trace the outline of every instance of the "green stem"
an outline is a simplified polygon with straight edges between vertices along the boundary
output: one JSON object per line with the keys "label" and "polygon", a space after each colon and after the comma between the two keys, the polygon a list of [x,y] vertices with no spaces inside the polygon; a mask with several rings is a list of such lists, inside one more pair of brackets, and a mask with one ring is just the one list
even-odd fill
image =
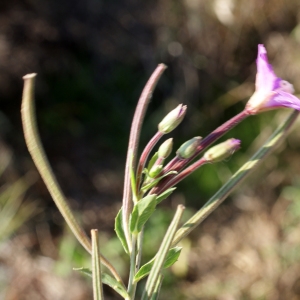
{"label": "green stem", "polygon": [[159,295],[161,287],[164,277],[164,275],[160,274],[158,278],[157,283],[154,290],[153,294],[151,298],[151,300],[158,300]]}
{"label": "green stem", "polygon": [[[23,77],[24,81],[24,85],[21,111],[24,134],[26,143],[33,160],[45,183],[55,203],[63,217],[77,239],[86,250],[91,254],[92,250],[91,242],[83,229],[75,218],[73,212],[72,212],[52,170],[47,158],[40,139],[36,124],[34,101],[34,87],[36,74],[29,74]],[[120,276],[115,269],[102,254],[101,257],[101,261],[111,272],[118,281],[123,284],[123,282]]]}
{"label": "green stem", "polygon": [[144,226],[143,229],[138,234],[138,235],[133,238],[133,240],[137,246],[135,251],[134,253],[135,257],[133,256],[131,257],[130,264],[130,278],[128,288],[128,292],[130,296],[130,299],[134,299],[135,297],[137,282],[134,281],[135,274],[136,274],[140,267],[142,251],[142,246],[144,231]]}
{"label": "green stem", "polygon": [[156,258],[149,274],[142,297],[142,300],[149,300],[152,296],[160,276],[161,271],[162,269],[168,252],[171,247],[171,244],[174,238],[176,230],[180,221],[182,215],[185,208],[183,205],[178,205],[176,212],[170,225],[164,237],[160,247],[156,255]]}
{"label": "green stem", "polygon": [[287,119],[273,134],[261,148],[254,154],[250,160],[241,167],[221,189],[191,218],[177,231],[174,239],[172,243],[172,248],[176,245],[203,221],[206,217],[218,207],[237,186],[243,180],[256,168],[259,164],[283,139],[287,134],[288,130],[292,125],[295,121],[299,114],[298,110],[293,112]]}
{"label": "green stem", "polygon": [[132,237],[132,250],[130,254],[130,272],[129,276],[128,287],[127,291],[130,297],[130,299],[134,299],[135,291],[136,287],[136,283],[134,283],[134,278],[136,271],[136,251],[137,235],[133,234]]}
{"label": "green stem", "polygon": [[97,229],[93,229],[92,231],[91,229],[92,247],[92,272],[93,286],[93,290],[94,300],[102,300],[104,299],[103,292],[103,288],[101,274],[100,253],[99,238],[98,231]]}

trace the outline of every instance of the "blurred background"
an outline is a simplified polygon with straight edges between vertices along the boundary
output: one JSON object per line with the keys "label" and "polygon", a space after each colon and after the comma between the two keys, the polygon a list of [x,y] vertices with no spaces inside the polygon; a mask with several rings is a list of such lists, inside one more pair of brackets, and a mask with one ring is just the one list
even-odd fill
{"label": "blurred background", "polygon": [[[73,271],[72,267],[90,267],[89,257],[73,237],[52,201],[27,151],[23,137],[20,114],[23,75],[34,72],[38,73],[36,88],[36,107],[39,130],[48,157],[62,188],[86,230],[97,228],[101,231],[102,251],[113,263],[127,282],[128,260],[114,234],[114,218],[121,205],[125,159],[131,121],[137,101],[144,85],[159,62],[168,66],[155,91],[143,127],[140,151],[156,131],[156,126],[163,116],[181,102],[189,107],[185,120],[172,134],[175,150],[185,141],[195,136],[204,136],[243,109],[246,102],[254,90],[256,67],[257,44],[262,43],[266,46],[270,61],[279,76],[293,83],[297,94],[300,90],[300,4],[298,0],[211,0],[164,0],[148,1],[64,0],[60,1],[14,0],[1,0],[0,7],[0,241],[0,298],[5,300],[92,299],[91,280]],[[298,121],[284,143],[188,238],[183,241],[184,250],[178,263],[166,273],[161,299],[259,299],[263,300],[300,299],[300,125]],[[185,219],[200,208],[263,143],[291,110],[282,109],[250,117],[220,140],[232,137],[242,139],[242,149],[227,161],[203,167],[179,185],[175,193],[161,204],[146,229],[143,262],[148,261],[156,251],[177,205],[182,202],[186,207]],[[112,291],[105,287],[106,299],[121,299]]]}

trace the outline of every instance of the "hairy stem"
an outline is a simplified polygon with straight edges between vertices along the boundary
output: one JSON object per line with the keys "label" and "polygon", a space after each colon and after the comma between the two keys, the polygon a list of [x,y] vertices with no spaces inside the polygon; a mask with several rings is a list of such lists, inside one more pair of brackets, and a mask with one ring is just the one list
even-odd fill
{"label": "hairy stem", "polygon": [[134,299],[136,285],[134,282],[134,277],[136,273],[136,251],[137,235],[133,235],[132,238],[132,250],[130,254],[130,269],[128,285],[127,291],[130,297],[130,299]]}
{"label": "hairy stem", "polygon": [[132,209],[132,201],[131,199],[132,195],[130,177],[130,167],[135,168],[135,164],[137,153],[139,141],[140,134],[143,121],[148,104],[152,96],[153,91],[159,79],[166,67],[164,64],[159,64],[149,79],[144,88],[141,95],[136,108],[131,127],[126,161],[125,170],[124,180],[123,197],[123,228],[129,249],[131,252],[131,242],[129,230],[128,225],[129,221],[129,217]]}

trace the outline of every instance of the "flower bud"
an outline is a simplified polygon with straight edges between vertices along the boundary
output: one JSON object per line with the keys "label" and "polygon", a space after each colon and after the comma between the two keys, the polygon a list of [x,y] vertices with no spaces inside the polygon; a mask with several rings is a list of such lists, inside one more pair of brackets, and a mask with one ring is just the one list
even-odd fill
{"label": "flower bud", "polygon": [[170,132],[176,128],[182,121],[186,113],[186,110],[187,106],[182,106],[184,105],[180,104],[173,110],[164,117],[163,120],[159,123],[158,128],[159,132],[166,134]]}
{"label": "flower bud", "polygon": [[163,144],[159,147],[158,152],[158,157],[161,158],[165,159],[171,154],[173,147],[173,138],[171,138],[162,143]]}
{"label": "flower bud", "polygon": [[199,145],[202,139],[202,137],[198,136],[199,137],[195,137],[189,140],[180,146],[176,153],[180,158],[187,159],[193,156],[196,152],[197,148]]}
{"label": "flower bud", "polygon": [[227,158],[232,155],[235,151],[239,149],[241,141],[237,139],[232,138],[211,148],[207,151],[205,153],[203,156],[204,159],[209,162],[218,162],[223,160]]}
{"label": "flower bud", "polygon": [[163,168],[163,165],[154,165],[150,170],[148,174],[150,176],[148,177],[154,178],[160,174]]}

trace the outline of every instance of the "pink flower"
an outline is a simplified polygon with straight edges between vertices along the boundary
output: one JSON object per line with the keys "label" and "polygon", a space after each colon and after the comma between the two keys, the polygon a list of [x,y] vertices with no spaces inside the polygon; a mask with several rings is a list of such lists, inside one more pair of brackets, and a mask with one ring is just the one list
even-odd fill
{"label": "pink flower", "polygon": [[286,81],[278,77],[274,72],[272,66],[268,62],[267,53],[265,47],[262,45],[258,45],[258,54],[256,62],[257,63],[256,86],[255,92],[249,100],[246,106],[247,112],[251,114],[255,114],[266,110],[275,109],[279,107],[286,107],[295,109],[300,111],[300,100],[293,95],[294,91],[293,85]]}

